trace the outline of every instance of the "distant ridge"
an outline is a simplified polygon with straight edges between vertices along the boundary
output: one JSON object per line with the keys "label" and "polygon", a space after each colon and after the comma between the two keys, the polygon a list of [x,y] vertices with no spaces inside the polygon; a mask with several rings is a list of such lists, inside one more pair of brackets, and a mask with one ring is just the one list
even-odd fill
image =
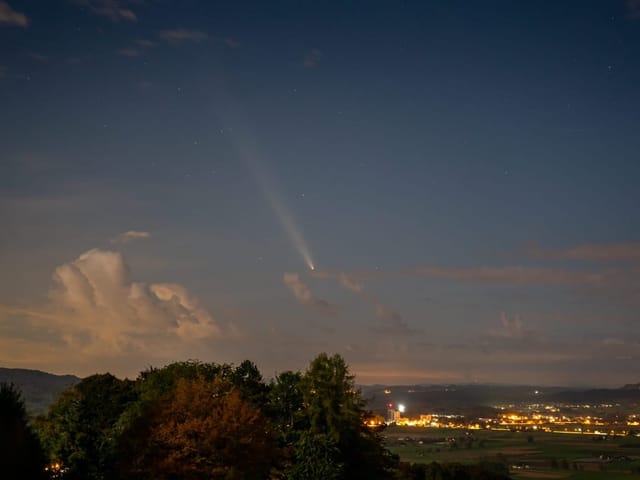
{"label": "distant ridge", "polygon": [[0,367],[0,382],[13,383],[22,391],[28,411],[33,414],[45,413],[50,405],[54,403],[62,391],[78,382],[82,379],[73,375],[56,375],[37,370],[9,368]]}

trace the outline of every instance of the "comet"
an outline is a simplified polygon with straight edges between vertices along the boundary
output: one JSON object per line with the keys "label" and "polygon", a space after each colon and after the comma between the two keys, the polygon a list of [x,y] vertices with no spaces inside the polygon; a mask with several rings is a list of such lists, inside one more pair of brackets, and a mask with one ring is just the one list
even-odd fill
{"label": "comet", "polygon": [[[227,124],[233,125],[233,128],[221,129],[220,133],[230,138],[234,147],[240,158],[250,172],[289,239],[292,245],[310,271],[314,271],[316,267],[309,248],[296,222],[292,213],[278,194],[278,190],[275,186],[275,182],[267,172],[264,161],[262,160],[257,147],[240,109],[229,95],[222,103],[226,103],[225,114],[218,113],[222,121]],[[219,104],[219,108],[223,106]]]}

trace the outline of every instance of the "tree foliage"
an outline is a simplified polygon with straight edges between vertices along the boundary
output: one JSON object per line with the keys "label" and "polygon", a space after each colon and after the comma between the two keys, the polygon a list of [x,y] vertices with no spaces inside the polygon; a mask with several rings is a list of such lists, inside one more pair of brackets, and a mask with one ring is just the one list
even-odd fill
{"label": "tree foliage", "polygon": [[458,468],[433,465],[428,470],[418,466],[398,466],[398,460],[386,449],[378,431],[368,428],[364,423],[371,415],[342,356],[322,353],[313,359],[304,373],[284,371],[267,384],[254,362],[246,361],[237,366],[193,361],[173,363],[162,368],[148,368],[134,381],[120,380],[108,374],[90,376],[65,392],[38,425],[50,459],[62,462],[67,469],[64,478],[96,480],[197,480],[201,479],[344,480],[379,480],[395,478],[445,478],[444,473],[456,474]]}
{"label": "tree foliage", "polygon": [[40,432],[52,462],[60,462],[67,470],[64,478],[88,480],[108,478],[112,476],[112,469],[114,462],[114,445],[113,428],[116,422],[133,398],[133,383],[126,380],[120,380],[110,374],[102,374],[89,376],[64,392],[59,399],[51,408],[46,418],[40,424]]}
{"label": "tree foliage", "polygon": [[342,466],[342,479],[379,479],[390,478],[396,461],[384,447],[378,434],[365,426],[365,419],[368,413],[360,393],[355,387],[354,378],[350,373],[344,359],[339,355],[329,356],[323,352],[312,361],[302,380],[303,407],[309,422],[309,430],[312,434],[325,435],[334,442],[339,452],[338,461]]}
{"label": "tree foliage", "polygon": [[0,475],[8,480],[19,479],[32,480],[44,478],[46,460],[38,438],[31,428],[23,399],[20,391],[12,384],[0,383]]}
{"label": "tree foliage", "polygon": [[260,410],[242,398],[240,390],[227,380],[217,377],[211,381],[203,378],[179,380],[173,394],[155,408],[150,422],[147,455],[139,460],[139,468],[145,478],[167,479],[178,478],[187,480],[210,479],[264,479],[274,459],[275,451],[270,425]]}

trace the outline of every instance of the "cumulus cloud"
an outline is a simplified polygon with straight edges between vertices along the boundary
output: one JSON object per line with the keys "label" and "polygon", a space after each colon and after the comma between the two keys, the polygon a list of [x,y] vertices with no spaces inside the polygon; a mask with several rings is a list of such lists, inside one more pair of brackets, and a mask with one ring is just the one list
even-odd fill
{"label": "cumulus cloud", "polygon": [[132,281],[124,256],[117,252],[94,249],[84,253],[74,260],[56,267],[53,275],[54,283],[48,295],[48,303],[41,307],[12,312],[25,316],[39,330],[48,331],[68,348],[85,355],[100,356],[111,356],[134,352],[153,354],[186,346],[197,342],[222,336],[222,331],[217,322],[183,286],[169,283],[149,284]]}
{"label": "cumulus cloud", "polygon": [[150,238],[151,234],[145,231],[129,230],[118,235],[110,240],[112,244],[125,244],[137,239],[143,239]]}
{"label": "cumulus cloud", "polygon": [[303,66],[307,68],[314,68],[318,66],[323,55],[321,50],[317,49],[316,47],[305,52],[303,62]]}
{"label": "cumulus cloud", "polygon": [[18,27],[26,28],[29,24],[30,20],[26,15],[15,10],[5,1],[0,1],[0,25],[4,24],[5,25],[20,26]]}
{"label": "cumulus cloud", "polygon": [[334,314],[336,310],[335,306],[322,299],[316,297],[312,292],[309,286],[302,281],[299,274],[291,273],[284,273],[283,277],[283,281],[285,285],[294,295],[300,303],[314,308],[323,313],[330,314]]}
{"label": "cumulus cloud", "polygon": [[130,9],[129,4],[133,2],[122,0],[73,0],[74,3],[82,7],[87,8],[90,13],[96,15],[105,17],[112,21],[117,22],[122,20],[132,22],[137,22],[137,15]]}
{"label": "cumulus cloud", "polygon": [[178,44],[187,42],[200,43],[208,39],[208,34],[205,32],[197,30],[181,29],[175,29],[171,30],[164,30],[159,33],[159,37],[163,40],[171,44]]}

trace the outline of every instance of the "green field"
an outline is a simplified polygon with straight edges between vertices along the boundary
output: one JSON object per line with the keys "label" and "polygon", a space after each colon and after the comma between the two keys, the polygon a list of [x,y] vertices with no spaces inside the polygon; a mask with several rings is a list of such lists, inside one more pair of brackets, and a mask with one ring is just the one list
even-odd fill
{"label": "green field", "polygon": [[400,456],[403,461],[422,463],[437,462],[445,463],[449,462],[474,463],[485,461],[507,463],[513,478],[595,480],[640,479],[640,437],[595,437],[589,434],[579,435],[556,433],[475,430],[471,431],[448,429],[391,426],[384,431],[388,449]]}

